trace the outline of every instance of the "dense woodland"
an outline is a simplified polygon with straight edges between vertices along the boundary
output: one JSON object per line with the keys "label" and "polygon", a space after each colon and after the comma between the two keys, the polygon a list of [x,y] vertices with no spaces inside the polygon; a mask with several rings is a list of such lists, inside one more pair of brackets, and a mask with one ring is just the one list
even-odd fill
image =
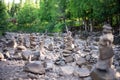
{"label": "dense woodland", "polygon": [[17,0],[13,0],[11,3],[9,2],[6,3],[7,0],[0,0],[0,33],[7,31],[18,32],[46,32],[44,31],[51,32],[62,32],[66,29],[66,25],[68,28],[72,28],[70,27],[77,29],[77,31],[85,31],[89,32],[102,30],[101,29],[102,25],[106,23],[107,23],[111,24],[114,29],[115,32],[119,31],[120,27],[120,0],[20,0],[20,2],[18,3],[14,2]]}

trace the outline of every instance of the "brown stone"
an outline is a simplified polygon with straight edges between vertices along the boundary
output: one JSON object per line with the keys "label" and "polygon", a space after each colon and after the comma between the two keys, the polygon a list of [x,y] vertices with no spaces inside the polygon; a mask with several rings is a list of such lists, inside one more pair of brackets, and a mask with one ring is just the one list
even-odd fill
{"label": "brown stone", "polygon": [[113,57],[114,53],[113,49],[111,48],[113,47],[105,47],[107,46],[103,47],[99,49],[101,54],[100,55],[100,59],[105,60],[110,58]]}
{"label": "brown stone", "polygon": [[109,71],[105,72],[106,71],[102,71],[95,69],[90,73],[92,74],[90,74],[93,80],[116,80],[115,71],[114,70],[110,68]]}
{"label": "brown stone", "polygon": [[0,60],[4,59],[4,55],[0,52]]}

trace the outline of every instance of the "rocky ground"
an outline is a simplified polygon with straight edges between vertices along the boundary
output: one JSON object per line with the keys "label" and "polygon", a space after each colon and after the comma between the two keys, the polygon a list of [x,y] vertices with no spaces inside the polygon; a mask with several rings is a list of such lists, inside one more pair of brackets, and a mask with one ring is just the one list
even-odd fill
{"label": "rocky ground", "polygon": [[[0,38],[0,80],[92,80],[91,76],[90,78],[90,73],[92,68],[95,64],[97,61],[99,55],[98,48],[98,44],[99,36],[94,35],[94,34],[89,37],[88,38],[83,40],[81,35],[77,35],[73,38],[74,42],[74,44],[70,44],[75,46],[72,48],[67,48],[69,47],[68,45],[66,49],[66,43],[68,42],[65,42],[64,37],[67,34],[58,34],[44,35],[36,33],[29,34],[21,33],[11,33],[7,32],[4,36]],[[118,71],[120,71],[120,67],[119,69],[120,63],[120,45],[113,45],[114,51],[115,53],[113,61],[113,64]]]}

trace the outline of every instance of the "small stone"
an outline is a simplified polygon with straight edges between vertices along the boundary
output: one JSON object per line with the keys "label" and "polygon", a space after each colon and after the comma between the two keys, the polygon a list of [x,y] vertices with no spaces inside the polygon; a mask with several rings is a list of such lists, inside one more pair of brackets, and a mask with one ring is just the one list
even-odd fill
{"label": "small stone", "polygon": [[4,59],[4,55],[0,52],[0,60],[3,60]]}
{"label": "small stone", "polygon": [[63,73],[63,74],[68,75],[69,75],[73,74],[74,70],[74,67],[70,66],[62,66],[61,69]]}
{"label": "small stone", "polygon": [[63,53],[63,57],[67,57],[71,55],[72,54],[67,53]]}
{"label": "small stone", "polygon": [[85,59],[88,61],[90,60],[91,56],[90,55],[86,55]]}
{"label": "small stone", "polygon": [[22,52],[22,58],[25,60],[29,60],[30,55],[32,55],[32,51],[28,50],[26,50]]}
{"label": "small stone", "polygon": [[67,56],[69,57],[65,57],[65,62],[67,63],[75,61],[74,60],[73,56]]}
{"label": "small stone", "polygon": [[90,72],[88,68],[76,68],[74,71],[74,75],[77,76],[82,77],[86,77],[90,75]]}
{"label": "small stone", "polygon": [[17,50],[27,50],[25,46],[17,46]]}
{"label": "small stone", "polygon": [[5,53],[4,54],[6,58],[10,58],[10,53],[8,51]]}
{"label": "small stone", "polygon": [[92,80],[92,78],[91,77],[88,77],[84,78],[84,80]]}
{"label": "small stone", "polygon": [[48,61],[47,63],[46,61],[46,70],[50,71],[51,70],[52,70],[54,65],[52,61]]}
{"label": "small stone", "polygon": [[87,49],[83,49],[83,51],[88,52],[92,51],[88,48]]}
{"label": "small stone", "polygon": [[71,51],[65,49],[64,51],[63,49],[63,53],[66,53],[71,54]]}
{"label": "small stone", "polygon": [[80,66],[86,63],[86,60],[85,59],[80,57],[76,62],[76,64]]}

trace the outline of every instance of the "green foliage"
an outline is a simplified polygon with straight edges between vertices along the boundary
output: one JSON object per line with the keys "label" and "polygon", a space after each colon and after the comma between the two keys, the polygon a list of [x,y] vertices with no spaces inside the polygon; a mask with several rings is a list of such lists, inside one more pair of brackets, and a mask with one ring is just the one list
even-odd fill
{"label": "green foliage", "polygon": [[1,33],[5,31],[8,24],[7,21],[8,15],[6,11],[6,7],[2,1],[0,1],[0,33]]}
{"label": "green foliage", "polygon": [[[104,22],[107,22],[111,24],[112,25],[120,24],[119,22],[120,18],[120,1],[118,0],[37,0],[37,2],[35,3],[29,0],[26,0],[24,5],[22,1],[22,0],[20,0],[20,2],[19,4],[15,4],[14,1],[12,4],[8,6],[6,6],[2,3],[0,3],[0,17],[1,23],[0,21],[0,26],[5,26],[6,30],[11,31],[19,31],[36,32],[45,32],[46,29],[49,32],[60,32],[65,28],[65,24],[67,24],[67,26],[78,26],[83,25],[83,21],[87,29],[91,29],[90,28],[92,24],[93,28],[100,28]],[[8,16],[6,12],[6,7],[8,7],[8,12],[11,17],[17,19],[17,23],[15,25],[10,22],[7,23],[6,20],[8,17]],[[39,3],[39,7],[35,7],[38,6]]]}
{"label": "green foliage", "polygon": [[30,5],[25,5],[24,7],[20,9],[21,10],[17,13],[17,17],[18,21],[17,19],[19,25],[20,24],[25,24],[25,26],[29,26],[32,25],[32,24],[36,19],[38,17],[38,13],[37,9],[33,7]]}

